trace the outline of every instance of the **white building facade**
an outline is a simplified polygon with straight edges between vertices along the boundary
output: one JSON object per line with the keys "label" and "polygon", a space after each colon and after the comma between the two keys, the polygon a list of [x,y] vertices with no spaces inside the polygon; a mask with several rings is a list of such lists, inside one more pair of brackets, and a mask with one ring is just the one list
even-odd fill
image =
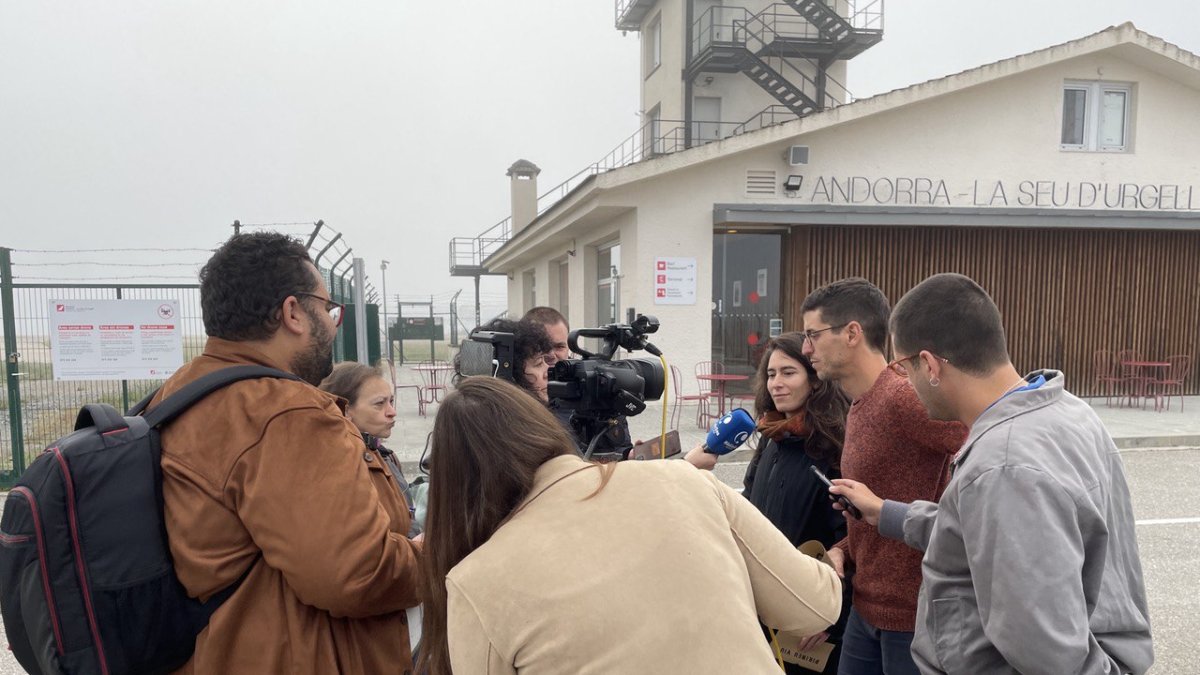
{"label": "white building facade", "polygon": [[[1200,266],[1200,57],[1125,24],[1073,41],[860,101],[834,101],[786,122],[736,130],[703,128],[696,98],[717,98],[724,119],[747,119],[759,103],[777,105],[744,72],[699,74],[681,85],[666,76],[685,68],[689,53],[679,39],[697,39],[680,25],[701,3],[661,3],[639,16],[644,58],[643,101],[665,121],[677,113],[689,131],[684,147],[669,146],[662,127],[648,127],[640,161],[610,169],[603,163],[539,204],[535,176],[527,165],[514,165],[514,216],[511,229],[481,262],[488,272],[508,275],[510,314],[544,303],[564,310],[574,327],[624,321],[628,309],[657,316],[663,325],[654,342],[686,373],[699,361],[721,360],[731,372],[751,372],[762,344],[775,332],[800,328],[799,304],[812,288],[844,276],[866,276],[893,300],[930,273],[965,272],[989,289],[1004,312],[1017,367],[1063,367],[1077,391],[1089,391],[1094,350],[1133,348],[1152,358],[1195,353],[1200,297],[1194,281]],[[825,83],[844,74],[844,60],[813,61],[804,60]]]}

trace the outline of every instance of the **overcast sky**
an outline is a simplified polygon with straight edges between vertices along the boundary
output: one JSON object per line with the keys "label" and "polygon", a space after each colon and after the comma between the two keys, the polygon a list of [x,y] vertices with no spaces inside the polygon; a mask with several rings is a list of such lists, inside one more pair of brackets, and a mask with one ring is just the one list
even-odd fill
{"label": "overcast sky", "polygon": [[[638,128],[638,41],[613,29],[613,0],[520,0],[301,2],[150,1],[57,2],[7,0],[0,5],[0,245],[21,249],[140,247],[211,247],[231,233],[229,223],[328,222],[364,259],[377,289],[380,259],[389,258],[388,291],[414,297],[470,289],[470,280],[448,276],[448,238],[476,235],[509,213],[506,169],[516,158],[529,158],[543,169],[538,185],[545,191],[605,154]],[[847,86],[859,98],[1087,35],[1124,20],[1193,52],[1200,51],[1200,2],[1190,0],[890,0],[885,7],[885,40],[851,62]],[[485,304],[503,306],[503,281],[485,283]],[[185,254],[170,259],[204,261],[204,253]]]}

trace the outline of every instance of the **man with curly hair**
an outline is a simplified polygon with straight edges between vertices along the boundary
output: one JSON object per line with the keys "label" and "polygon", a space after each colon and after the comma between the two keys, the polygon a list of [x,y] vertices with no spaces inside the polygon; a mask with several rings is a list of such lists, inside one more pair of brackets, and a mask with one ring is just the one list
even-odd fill
{"label": "man with curly hair", "polygon": [[411,665],[405,609],[417,604],[419,544],[406,538],[411,516],[379,451],[364,448],[358,431],[343,413],[345,401],[314,387],[332,370],[332,346],[344,309],[334,301],[302,244],[278,233],[236,234],[216,251],[200,273],[201,306],[208,339],[202,355],[192,360],[164,384],[158,397],[168,396],[201,376],[230,366],[262,365],[293,373],[304,381],[266,378],[237,382],[201,400],[165,429],[162,436],[162,489],[167,533],[177,575],[189,594],[203,600],[241,581],[197,638],[195,652],[181,673],[254,672],[259,673],[406,672]]}

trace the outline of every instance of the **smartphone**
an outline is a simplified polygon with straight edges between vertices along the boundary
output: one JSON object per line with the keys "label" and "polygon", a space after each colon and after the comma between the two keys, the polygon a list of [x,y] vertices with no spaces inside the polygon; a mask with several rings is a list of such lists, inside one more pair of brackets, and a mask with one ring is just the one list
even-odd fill
{"label": "smartphone", "polygon": [[[850,502],[845,496],[830,494],[830,499],[837,502],[853,517],[860,520],[862,517],[861,511]],[[828,487],[833,487],[832,483],[814,464],[810,468],[811,472],[816,476],[818,480]]]}
{"label": "smartphone", "polygon": [[[661,436],[656,436],[651,439],[633,446],[627,459],[636,460],[658,459],[663,456],[660,449]],[[665,456],[669,458],[681,453],[681,443],[677,429],[667,432],[666,439],[666,451]]]}

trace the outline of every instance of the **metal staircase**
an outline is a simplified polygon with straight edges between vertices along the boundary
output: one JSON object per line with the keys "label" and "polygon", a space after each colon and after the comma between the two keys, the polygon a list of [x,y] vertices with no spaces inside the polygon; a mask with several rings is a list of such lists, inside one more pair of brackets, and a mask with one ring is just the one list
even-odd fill
{"label": "metal staircase", "polygon": [[746,49],[742,55],[741,71],[797,116],[805,116],[821,110],[823,106],[807,94],[758,55]]}
{"label": "metal staircase", "polygon": [[[837,58],[838,45],[809,21],[797,15],[790,6],[778,2],[755,15],[743,8],[723,6],[714,7],[704,13],[695,23],[685,78],[693,79],[704,72],[744,73],[777,101],[797,116],[805,116],[848,101],[848,92],[827,74],[827,64]],[[795,64],[797,60],[809,63],[811,74]],[[832,29],[837,27],[826,21],[822,24]]]}
{"label": "metal staircase", "polygon": [[847,4],[848,17],[840,14],[824,0],[785,0],[786,4],[821,33],[822,37],[834,44],[836,58],[847,59],[856,56],[882,40],[882,0]]}

